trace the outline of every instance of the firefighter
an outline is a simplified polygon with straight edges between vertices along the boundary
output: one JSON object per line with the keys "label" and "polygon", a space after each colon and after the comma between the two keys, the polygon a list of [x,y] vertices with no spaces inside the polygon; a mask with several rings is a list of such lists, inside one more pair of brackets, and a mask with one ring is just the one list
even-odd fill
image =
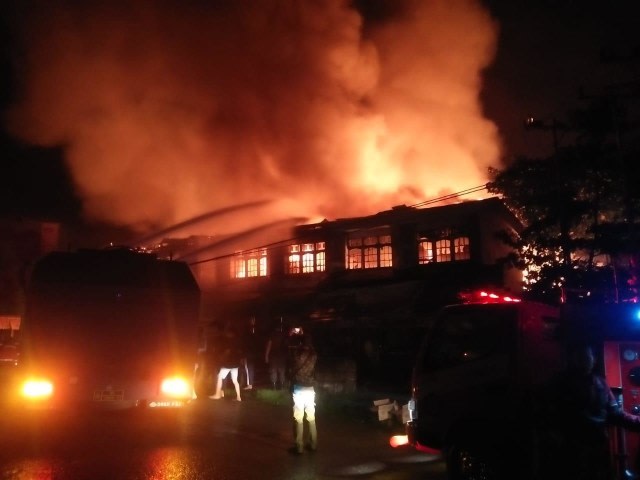
{"label": "firefighter", "polygon": [[611,461],[610,444],[608,436],[608,426],[612,425],[640,432],[640,417],[623,411],[612,392],[604,377],[596,372],[594,355],[591,346],[584,344],[578,344],[569,347],[567,354],[567,367],[545,385],[541,393],[538,413],[540,461],[538,478],[552,479],[609,480],[615,478],[615,472]]}

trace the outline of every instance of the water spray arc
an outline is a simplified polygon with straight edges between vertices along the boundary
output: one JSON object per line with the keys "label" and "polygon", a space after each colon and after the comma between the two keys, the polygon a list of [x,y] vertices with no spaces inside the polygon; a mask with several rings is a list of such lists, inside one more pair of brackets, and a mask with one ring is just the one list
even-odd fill
{"label": "water spray arc", "polygon": [[256,207],[264,206],[272,201],[270,200],[261,200],[257,201],[249,202],[243,204],[233,205],[211,211],[176,224],[133,241],[131,245],[143,246],[151,244],[160,240],[169,234],[205,221],[231,213]]}
{"label": "water spray arc", "polygon": [[[176,257],[177,260],[190,262],[191,265],[207,262],[230,256],[232,254],[224,255],[218,257],[201,260],[189,261],[196,259],[205,253],[213,250],[231,246],[241,240],[268,231],[268,230],[289,225],[292,227],[303,223],[309,219],[305,217],[294,217],[269,223],[237,233],[220,240],[210,243],[210,244],[183,254]],[[253,248],[263,248],[267,245],[260,245]],[[281,240],[278,244],[283,243]]]}

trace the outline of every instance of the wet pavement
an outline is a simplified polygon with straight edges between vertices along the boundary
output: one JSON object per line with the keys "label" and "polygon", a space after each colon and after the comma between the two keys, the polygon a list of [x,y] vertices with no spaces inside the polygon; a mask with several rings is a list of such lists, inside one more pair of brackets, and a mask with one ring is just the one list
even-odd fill
{"label": "wet pavement", "polygon": [[241,403],[227,398],[219,400],[196,400],[180,412],[145,411],[105,413],[59,414],[14,411],[0,420],[0,479],[76,480],[81,479],[187,479],[238,480],[359,478],[376,479],[445,479],[443,463],[436,456],[418,453],[407,447],[394,449],[389,446],[389,437],[404,430],[400,422],[380,422],[368,408],[366,397],[330,398],[319,395],[317,418],[319,437],[319,451],[296,456],[289,453],[292,442],[291,409],[286,392],[248,392]]}

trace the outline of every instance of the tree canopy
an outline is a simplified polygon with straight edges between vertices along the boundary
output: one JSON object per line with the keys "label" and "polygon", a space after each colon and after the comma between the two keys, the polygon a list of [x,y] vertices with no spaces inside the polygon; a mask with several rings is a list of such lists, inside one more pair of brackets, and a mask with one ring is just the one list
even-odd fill
{"label": "tree canopy", "polygon": [[492,181],[488,185],[489,191],[499,195],[525,226],[518,238],[505,238],[518,252],[510,261],[525,271],[525,289],[530,297],[547,301],[565,301],[590,298],[602,301],[637,301],[637,269],[640,256],[640,197],[635,187],[640,179],[638,173],[639,148],[633,135],[635,128],[626,110],[608,98],[592,103],[587,108],[570,113],[568,125],[554,122],[545,126],[556,137],[558,129],[571,130],[572,143],[567,146],[557,146],[549,158],[519,158],[504,170],[491,170]]}

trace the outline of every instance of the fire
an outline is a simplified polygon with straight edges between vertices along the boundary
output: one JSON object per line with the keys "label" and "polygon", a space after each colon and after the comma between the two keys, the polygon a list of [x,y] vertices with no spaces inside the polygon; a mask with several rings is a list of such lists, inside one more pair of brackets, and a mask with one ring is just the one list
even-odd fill
{"label": "fire", "polygon": [[[174,5],[170,2],[115,2],[83,4],[41,1],[31,2],[21,24],[24,55],[16,69],[22,94],[8,115],[11,131],[24,140],[44,146],[65,145],[66,159],[88,217],[144,231],[168,226],[229,205],[271,200],[254,218],[273,221],[288,217],[329,218],[371,214],[398,204],[409,204],[486,183],[487,167],[499,164],[500,146],[496,126],[483,116],[480,98],[482,72],[494,59],[497,26],[478,0],[398,1],[387,18],[370,18],[350,2],[265,1],[245,3]],[[247,229],[245,219],[235,222]]]}

